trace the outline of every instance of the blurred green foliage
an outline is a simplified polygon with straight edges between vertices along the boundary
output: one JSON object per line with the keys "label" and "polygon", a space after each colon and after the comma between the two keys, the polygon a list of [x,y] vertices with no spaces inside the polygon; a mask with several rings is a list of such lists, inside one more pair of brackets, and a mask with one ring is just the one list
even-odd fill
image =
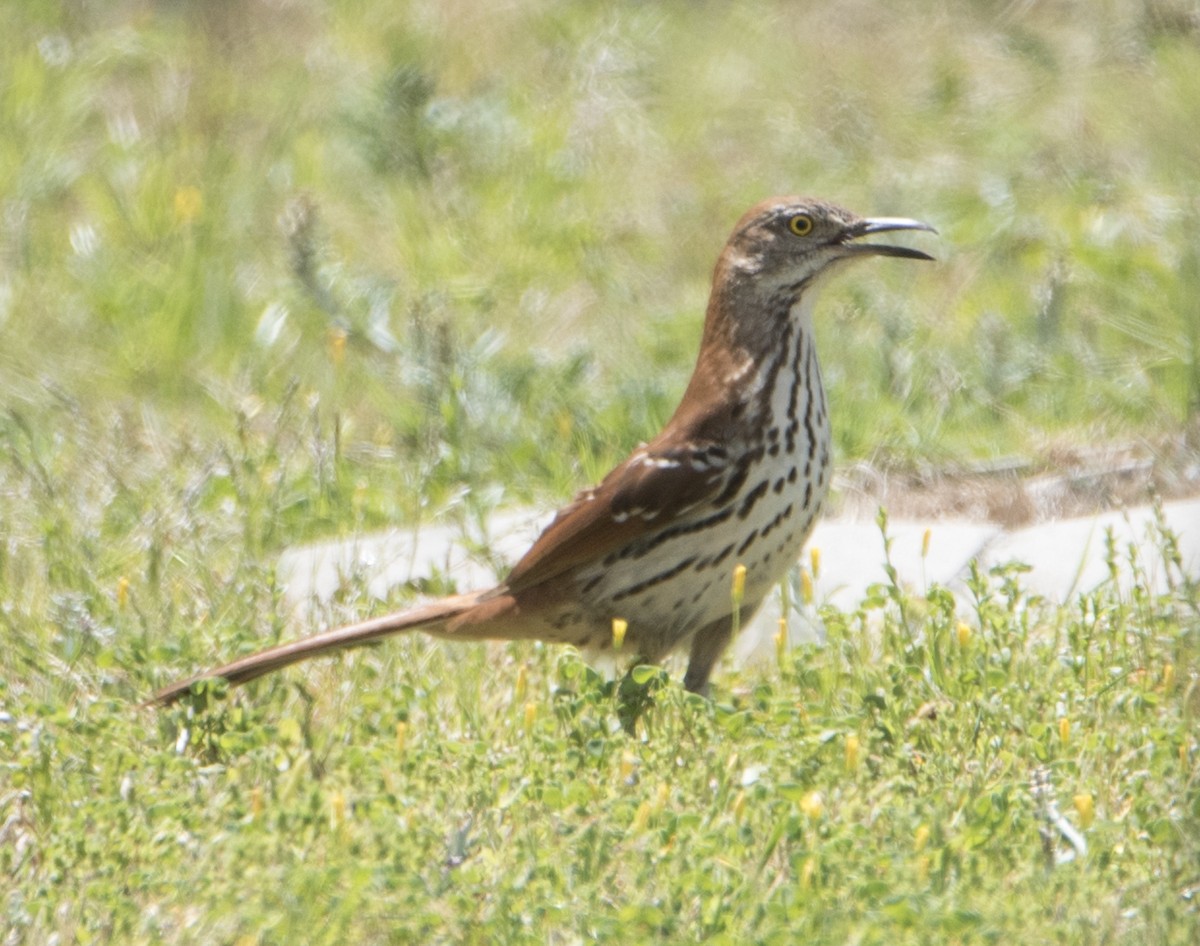
{"label": "blurred green foliage", "polygon": [[[906,464],[1037,453],[1049,445],[1173,433],[1200,405],[1200,261],[1196,250],[1199,76],[1195,8],[1181,1],[1035,4],[699,4],[259,3],[22,3],[1,11],[6,63],[0,89],[0,397],[46,427],[64,397],[100,414],[137,413],[149,424],[216,437],[295,393],[340,437],[336,467],[394,497],[419,478],[426,497],[498,484],[518,495],[562,495],[601,472],[667,416],[694,358],[710,267],[733,221],[748,204],[773,192],[818,193],[865,212],[919,215],[942,230],[936,269],[879,264],[844,277],[821,308],[822,347],[842,458]],[[416,515],[414,496],[393,508],[371,490],[376,521]]]}

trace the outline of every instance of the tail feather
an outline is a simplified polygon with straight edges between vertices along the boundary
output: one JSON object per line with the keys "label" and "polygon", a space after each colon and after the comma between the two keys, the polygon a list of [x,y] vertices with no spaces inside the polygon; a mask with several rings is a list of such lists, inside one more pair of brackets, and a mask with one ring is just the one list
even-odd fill
{"label": "tail feather", "polygon": [[188,693],[195,682],[211,679],[225,679],[231,684],[241,684],[278,669],[329,652],[343,650],[365,645],[387,636],[418,629],[434,629],[474,607],[481,599],[481,594],[468,594],[450,597],[405,611],[325,631],[306,638],[277,645],[185,679],[160,690],[147,702],[151,705],[169,705]]}

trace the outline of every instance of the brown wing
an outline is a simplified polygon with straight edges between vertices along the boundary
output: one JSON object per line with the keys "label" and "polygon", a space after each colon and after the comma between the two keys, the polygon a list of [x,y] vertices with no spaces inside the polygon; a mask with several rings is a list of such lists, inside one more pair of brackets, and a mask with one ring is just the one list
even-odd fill
{"label": "brown wing", "polygon": [[718,443],[692,444],[685,448],[661,447],[656,443],[638,449],[597,486],[583,492],[561,510],[511,572],[503,586],[513,592],[536,586],[585,562],[599,558],[647,533],[664,527],[693,508],[718,496],[727,482],[730,467],[727,453]]}

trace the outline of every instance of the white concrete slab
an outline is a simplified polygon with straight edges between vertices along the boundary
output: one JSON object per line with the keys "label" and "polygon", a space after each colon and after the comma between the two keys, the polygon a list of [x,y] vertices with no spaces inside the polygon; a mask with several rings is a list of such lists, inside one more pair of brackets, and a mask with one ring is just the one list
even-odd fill
{"label": "white concrete slab", "polygon": [[[1119,581],[1126,590],[1133,581],[1135,562],[1156,591],[1166,590],[1168,578],[1152,508],[1047,523],[1006,533],[996,525],[959,520],[890,522],[891,558],[902,586],[920,594],[936,583],[960,593],[972,558],[987,566],[1016,561],[1032,566],[1023,580],[1032,591],[1058,603],[1092,589],[1109,577],[1105,536],[1110,528],[1116,543]],[[306,622],[312,609],[328,603],[340,587],[350,580],[363,581],[369,595],[380,600],[402,584],[438,578],[451,581],[458,591],[489,587],[518,559],[553,515],[518,510],[497,514],[488,524],[487,535],[475,537],[474,546],[488,549],[488,556],[469,551],[470,542],[458,526],[441,525],[360,536],[347,541],[326,541],[289,550],[280,557],[278,575],[298,622]],[[825,520],[818,525],[808,547],[820,549],[820,571],[814,583],[815,605],[789,616],[789,639],[793,645],[824,640],[816,606],[826,603],[850,611],[862,602],[870,586],[887,582],[883,538],[875,521]],[[1200,500],[1164,504],[1164,524],[1176,535],[1185,572],[1200,575]],[[775,593],[754,620],[748,623],[732,651],[735,665],[773,656],[781,602]],[[927,529],[929,533],[928,550],[923,549]],[[811,562],[808,549],[801,563]]]}
{"label": "white concrete slab", "polygon": [[[803,613],[789,615],[789,640],[792,645],[824,641],[824,631],[817,613],[818,606],[827,604],[851,612],[862,602],[871,586],[888,582],[883,534],[875,521],[838,519],[821,521],[815,529],[800,564],[810,567],[812,548],[820,551],[820,570],[814,581],[814,606]],[[900,520],[888,522],[892,564],[901,586],[920,594],[935,584],[952,587],[965,572],[970,561],[1003,532],[997,525],[947,519],[933,523]],[[781,605],[778,595],[772,595],[754,621],[745,627],[734,647],[734,663],[740,666],[757,659],[773,659]],[[928,550],[923,552],[926,531],[930,532]]]}
{"label": "white concrete slab", "polygon": [[[888,524],[892,563],[902,586],[921,593],[933,584],[949,585],[964,573],[969,562],[1003,533],[999,527],[989,523],[981,524],[958,520],[936,522],[892,521]],[[827,520],[819,523],[808,545],[821,550],[821,572],[816,583],[818,600],[847,610],[860,604],[871,585],[886,582],[884,538],[875,522],[855,522],[843,520]],[[923,554],[924,535],[929,530],[928,552]]]}
{"label": "white concrete slab", "polygon": [[461,527],[442,524],[361,535],[347,540],[331,540],[287,549],[278,560],[277,574],[289,604],[301,614],[311,606],[328,603],[337,591],[349,581],[364,581],[367,593],[375,599],[385,599],[391,591],[407,583],[437,578],[452,581],[459,591],[490,587],[521,556],[538,534],[548,516],[537,516],[524,509],[496,514],[488,524],[487,536],[478,536],[475,543],[485,545],[495,567],[485,557],[469,550],[472,543]]}
{"label": "white concrete slab", "polygon": [[[988,566],[1016,561],[1032,567],[1022,580],[1029,589],[1055,602],[1066,602],[1077,594],[1091,591],[1110,577],[1106,536],[1111,529],[1116,551],[1117,579],[1122,589],[1128,591],[1134,579],[1135,566],[1145,577],[1147,585],[1156,592],[1167,591],[1169,574],[1163,559],[1160,531],[1152,507],[1140,508],[1036,525],[1000,536],[985,549],[979,560]],[[1163,524],[1177,537],[1183,570],[1192,577],[1200,574],[1200,499],[1163,504]]]}

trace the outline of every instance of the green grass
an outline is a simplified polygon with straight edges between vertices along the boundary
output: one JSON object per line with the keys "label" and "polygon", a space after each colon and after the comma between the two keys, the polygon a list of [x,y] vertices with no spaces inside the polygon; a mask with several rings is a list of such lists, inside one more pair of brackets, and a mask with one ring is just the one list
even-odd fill
{"label": "green grass", "polygon": [[[632,735],[620,726],[621,700],[568,652],[531,646],[442,648],[420,637],[285,674],[200,713],[151,714],[135,704],[164,680],[290,632],[273,574],[277,552],[297,542],[440,518],[468,525],[507,502],[555,503],[600,475],[669,414],[691,367],[712,262],[737,215],[770,192],[816,193],[866,213],[916,215],[939,227],[936,267],[880,263],[847,275],[822,301],[818,329],[841,463],[924,464],[1043,454],[1055,445],[1174,436],[1194,425],[1200,405],[1199,25],[1187,1],[1037,4],[553,3],[26,3],[0,7],[0,890],[6,942],[638,942],[1193,942],[1199,926],[1198,591],[1184,575],[1168,595],[1106,588],[1059,611],[1027,598],[1014,571],[980,578],[966,645],[942,590],[881,588],[853,614],[826,613],[830,644],[721,680],[708,704],[651,675],[646,709]],[[1051,867],[1030,782],[1043,766],[1069,819],[1076,794],[1094,798],[1086,858]],[[372,606],[353,582],[333,605],[331,618],[365,615]]]}
{"label": "green grass", "polygon": [[[1058,612],[1021,592],[1019,569],[975,577],[973,613],[963,622],[944,588],[913,594],[880,586],[854,614],[825,611],[829,644],[783,654],[776,667],[724,675],[712,703],[685,693],[660,670],[637,675],[644,711],[630,732],[621,725],[624,699],[570,653],[540,646],[452,647],[417,638],[273,678],[209,709],[139,710],[129,703],[141,680],[219,635],[229,649],[275,621],[269,574],[248,560],[229,563],[228,536],[215,529],[165,569],[178,597],[60,591],[53,599],[53,631],[17,627],[5,658],[3,753],[5,831],[0,867],[11,882],[5,904],[13,941],[224,942],[487,942],[666,941],[923,943],[1008,941],[1188,943],[1200,926],[1195,897],[1200,840],[1200,776],[1198,770],[1200,591],[1163,556],[1178,590],[1156,597],[1106,587]],[[1030,784],[1045,769],[1063,813],[1085,829],[1088,855],[1059,865],[1039,832],[1045,823]],[[47,564],[63,573],[85,568],[74,549]],[[1089,796],[1094,822],[1075,809]],[[195,585],[171,576],[186,567]]]}

